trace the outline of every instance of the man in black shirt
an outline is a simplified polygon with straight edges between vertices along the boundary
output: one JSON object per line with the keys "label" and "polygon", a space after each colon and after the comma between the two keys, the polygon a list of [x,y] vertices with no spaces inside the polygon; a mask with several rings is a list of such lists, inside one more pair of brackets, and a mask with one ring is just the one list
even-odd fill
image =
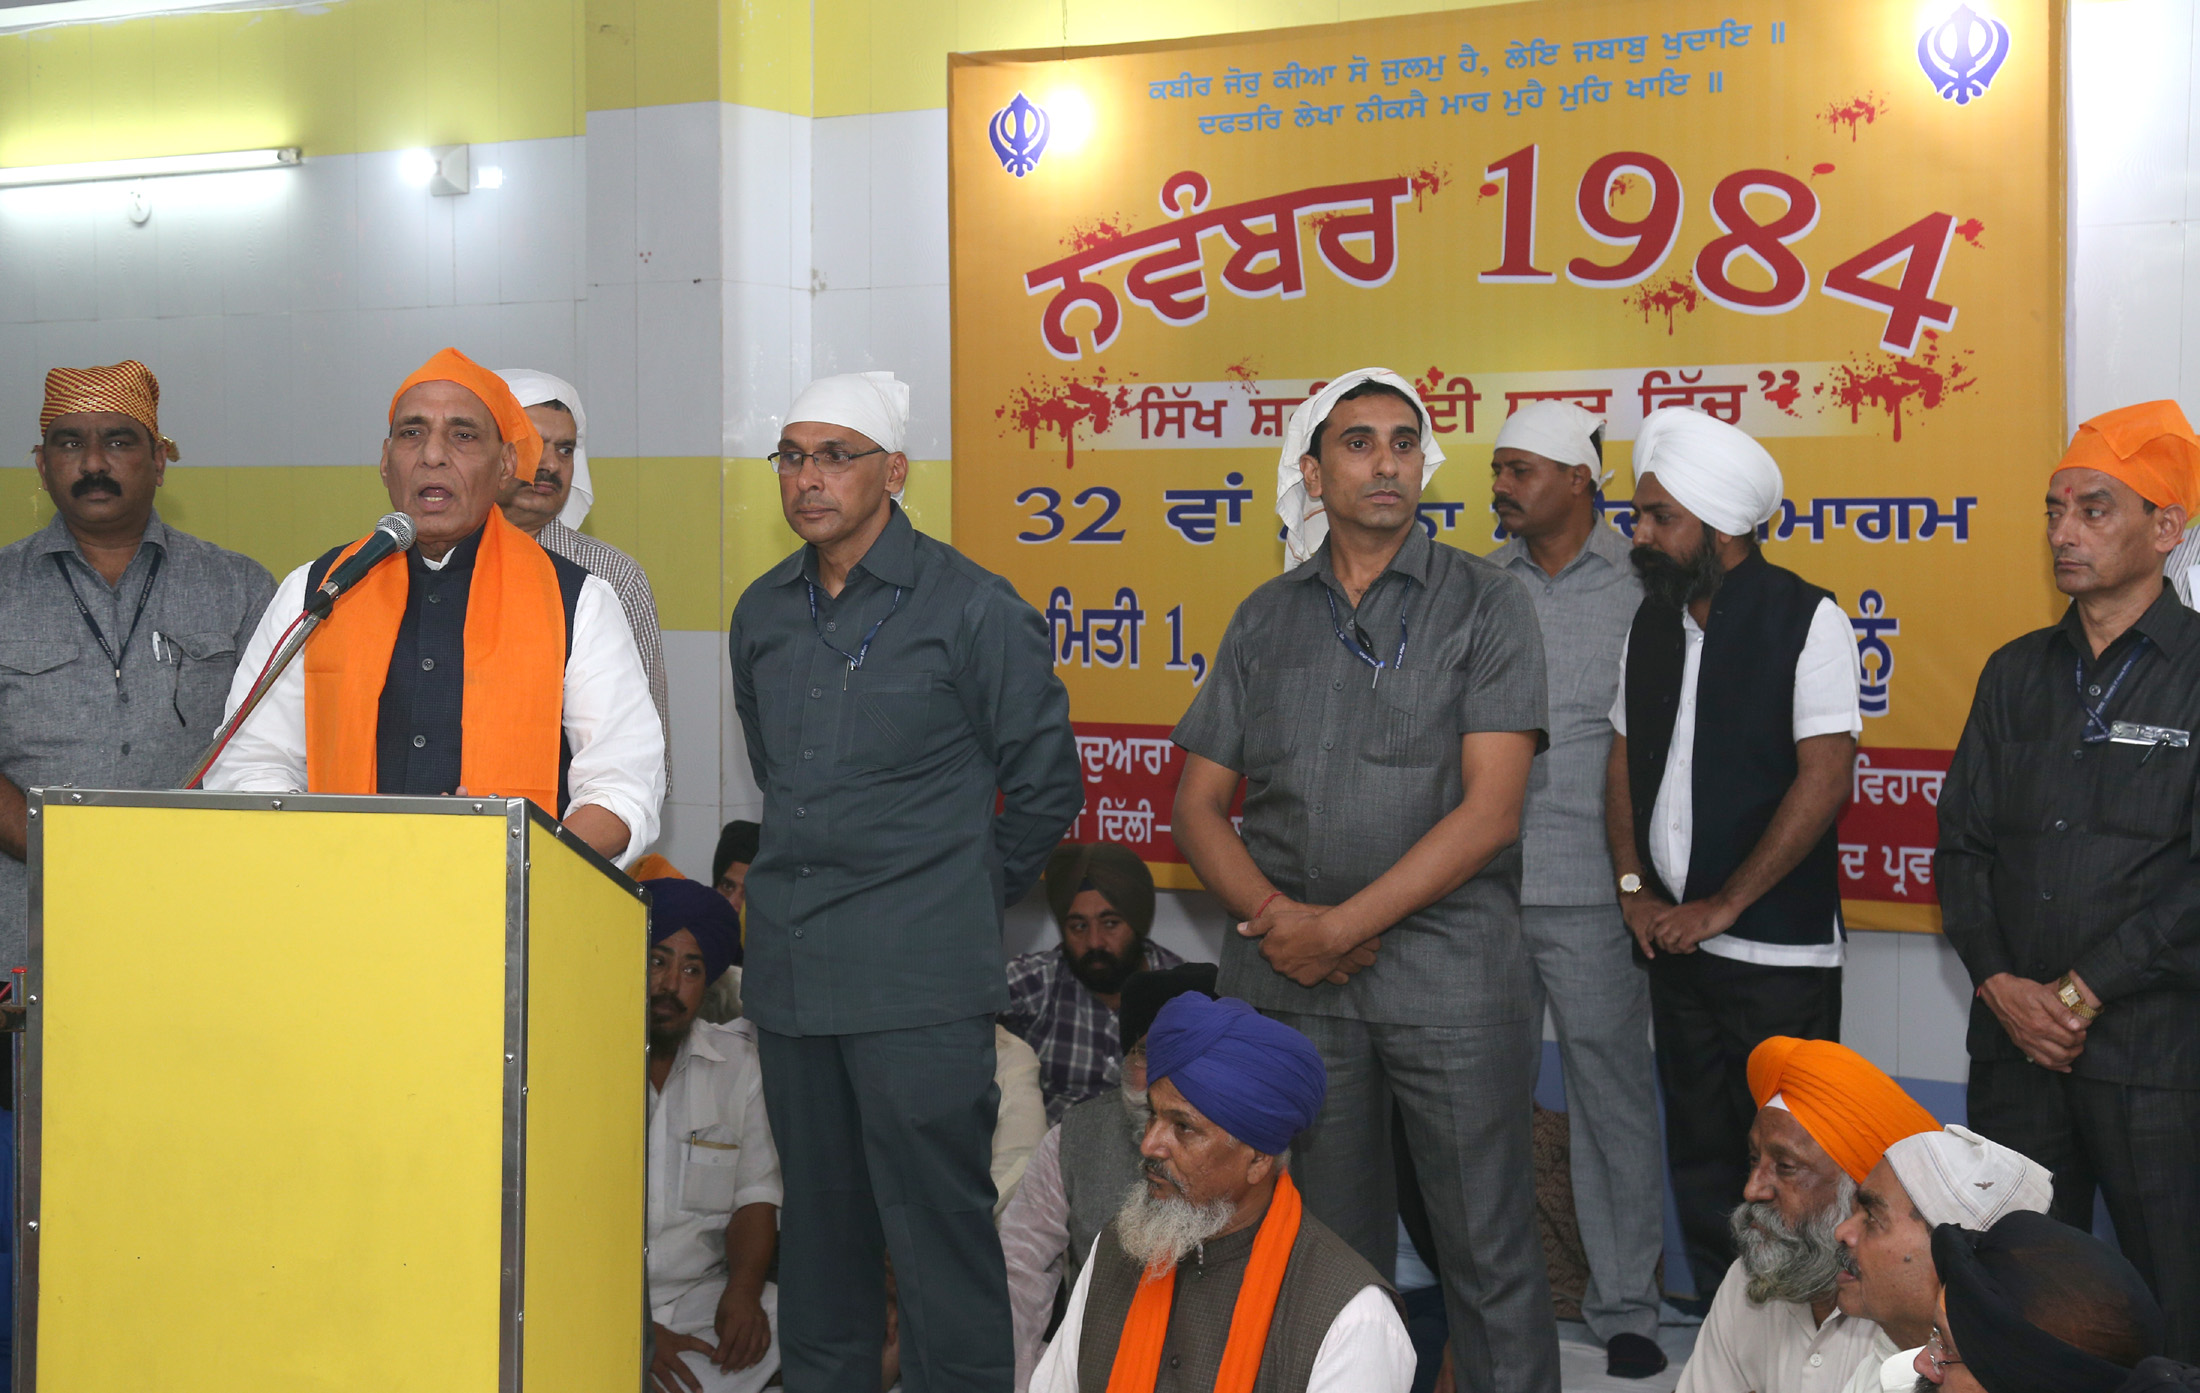
{"label": "man in black shirt", "polygon": [[1940,803],[1939,874],[1945,928],[1977,987],[1969,1035],[1969,1125],[2053,1169],[2056,1219],[2089,1229],[2096,1186],[2105,1196],[2122,1249],[2153,1287],[2169,1317],[2169,1353],[2180,1359],[2200,1358],[2200,875],[2194,732],[2200,730],[2200,621],[2162,581],[2161,566],[2200,500],[2200,443],[2173,402],[2156,402],[2113,411],[2083,424],[2049,483],[2047,513],[2056,587],[2073,599],[2060,623],[2010,642],[1988,661]]}

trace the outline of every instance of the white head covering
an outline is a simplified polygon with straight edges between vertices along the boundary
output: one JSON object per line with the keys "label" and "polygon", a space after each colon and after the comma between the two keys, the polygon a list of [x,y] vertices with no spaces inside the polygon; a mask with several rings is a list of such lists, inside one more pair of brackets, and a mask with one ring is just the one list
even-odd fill
{"label": "white head covering", "polygon": [[557,519],[568,528],[579,528],[592,507],[593,489],[586,451],[586,417],[575,387],[559,378],[532,369],[497,370],[499,375],[511,389],[522,408],[555,400],[567,407],[575,421],[576,443],[571,489]]}
{"label": "white head covering", "polygon": [[1547,400],[1530,402],[1506,419],[1492,448],[1524,450],[1563,465],[1587,467],[1601,490],[1609,481],[1613,471],[1604,466],[1592,434],[1605,427],[1605,419],[1569,402]]}
{"label": "white head covering", "polygon": [[1299,460],[1308,452],[1315,428],[1326,420],[1340,398],[1353,388],[1370,381],[1396,388],[1412,402],[1421,419],[1424,462],[1421,481],[1423,488],[1446,457],[1430,428],[1427,412],[1412,383],[1385,368],[1363,368],[1342,374],[1295,409],[1286,428],[1279,456],[1277,512],[1285,527],[1285,568],[1289,570],[1313,556],[1327,536],[1328,525],[1323,505],[1306,493]]}
{"label": "white head covering", "polygon": [[1646,415],[1634,444],[1634,472],[1638,488],[1643,478],[1654,473],[1673,498],[1711,529],[1731,537],[1748,535],[1779,512],[1784,488],[1780,467],[1758,442],[1736,427],[1689,407],[1666,407]]}
{"label": "white head covering", "polygon": [[1932,1227],[1950,1222],[1970,1231],[1984,1231],[2006,1214],[2018,1210],[2046,1213],[2052,1198],[2052,1175],[2047,1169],[2014,1150],[1991,1141],[1962,1126],[1951,1126],[1942,1131],[1916,1134],[1890,1145],[1884,1155],[1911,1198],[1914,1207]]}
{"label": "white head covering", "polygon": [[783,422],[810,421],[856,430],[890,453],[904,450],[911,397],[910,386],[897,380],[892,372],[864,372],[830,376],[813,381],[798,394]]}

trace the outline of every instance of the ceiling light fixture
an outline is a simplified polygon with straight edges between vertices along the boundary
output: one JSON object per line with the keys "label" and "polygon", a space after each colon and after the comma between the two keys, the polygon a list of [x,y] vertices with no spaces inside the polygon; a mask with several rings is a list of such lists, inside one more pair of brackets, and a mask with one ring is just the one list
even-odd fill
{"label": "ceiling light fixture", "polygon": [[294,166],[303,162],[300,147],[277,148],[32,166],[0,167],[0,188],[71,184],[254,170]]}

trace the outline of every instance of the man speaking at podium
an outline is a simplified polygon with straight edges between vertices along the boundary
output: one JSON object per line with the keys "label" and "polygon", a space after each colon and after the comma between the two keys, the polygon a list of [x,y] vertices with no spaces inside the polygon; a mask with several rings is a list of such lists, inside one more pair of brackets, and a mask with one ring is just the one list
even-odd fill
{"label": "man speaking at podium", "polygon": [[[339,597],[325,622],[208,772],[203,785],[218,790],[528,797],[602,854],[624,865],[643,853],[656,836],[664,783],[665,742],[637,651],[615,594],[604,581],[546,550],[505,520],[495,504],[502,481],[533,477],[542,439],[504,381],[448,347],[404,381],[392,401],[379,472],[394,506],[416,523],[416,543],[406,557],[383,562]],[[227,702],[234,712],[292,620],[353,545],[329,552],[284,578],[243,656]]]}

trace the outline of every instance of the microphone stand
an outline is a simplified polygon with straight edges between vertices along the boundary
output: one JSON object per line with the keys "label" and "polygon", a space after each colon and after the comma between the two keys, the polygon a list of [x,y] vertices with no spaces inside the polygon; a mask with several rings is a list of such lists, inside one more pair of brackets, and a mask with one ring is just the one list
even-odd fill
{"label": "microphone stand", "polygon": [[261,674],[232,714],[222,724],[182,788],[196,789],[235,731],[254,711],[286,670],[326,615],[325,610],[321,613],[304,612],[263,668]]}

